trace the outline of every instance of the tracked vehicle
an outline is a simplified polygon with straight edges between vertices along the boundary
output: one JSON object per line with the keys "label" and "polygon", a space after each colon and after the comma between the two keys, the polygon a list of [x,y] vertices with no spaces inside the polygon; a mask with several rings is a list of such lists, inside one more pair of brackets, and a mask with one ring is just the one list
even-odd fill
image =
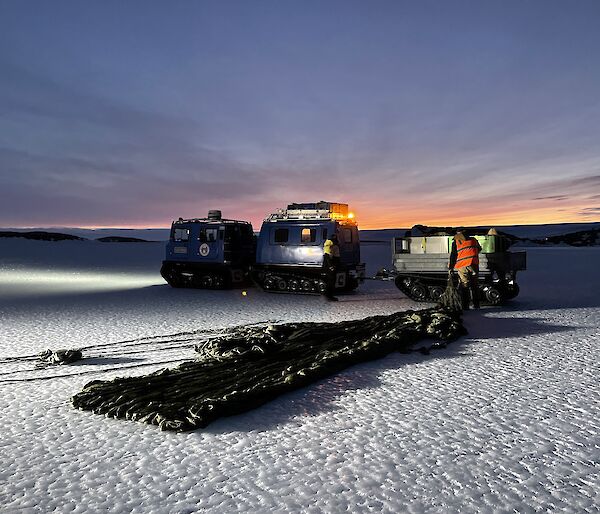
{"label": "tracked vehicle", "polygon": [[[456,229],[448,228],[439,229],[429,227],[415,226],[406,237],[393,238],[392,243],[393,266],[396,274],[395,285],[410,298],[417,301],[437,301],[445,290],[448,277],[448,265],[453,239]],[[498,305],[517,296],[520,291],[516,280],[517,272],[526,269],[526,252],[508,252],[511,242],[506,236],[488,233],[488,228],[471,228],[464,230],[471,236],[476,238],[481,246],[479,279],[480,297],[483,303]]]}
{"label": "tracked vehicle", "polygon": [[172,223],[169,241],[166,246],[166,257],[162,264],[161,275],[173,287],[187,287],[213,289],[223,289],[249,282],[249,270],[255,255],[255,239],[250,222],[222,218],[220,210],[210,210],[206,218],[179,219]]}
{"label": "tracked vehicle", "polygon": [[365,266],[360,260],[360,246],[357,226],[352,214],[348,212],[348,205],[323,201],[315,203],[294,203],[269,215],[263,222],[257,244],[256,262],[252,269],[252,279],[265,291],[313,294],[323,294],[327,288],[323,271],[323,244],[334,232],[338,236],[340,252],[340,267],[336,276],[335,287],[337,292],[354,290],[364,278]]}

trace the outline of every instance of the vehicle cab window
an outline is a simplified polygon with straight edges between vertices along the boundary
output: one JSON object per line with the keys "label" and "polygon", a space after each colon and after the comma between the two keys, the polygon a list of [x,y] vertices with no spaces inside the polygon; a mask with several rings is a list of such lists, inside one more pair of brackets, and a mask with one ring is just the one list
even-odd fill
{"label": "vehicle cab window", "polygon": [[218,228],[202,228],[200,231],[199,235],[199,239],[201,243],[209,242],[213,242],[217,241],[218,237]]}
{"label": "vehicle cab window", "polygon": [[353,238],[352,234],[352,230],[348,228],[344,228],[341,232],[342,236],[342,242],[344,243],[348,243],[348,244],[352,243]]}
{"label": "vehicle cab window", "polygon": [[172,238],[174,241],[185,242],[189,240],[189,236],[190,232],[189,229],[185,228],[176,228],[173,230],[173,234]]}
{"label": "vehicle cab window", "polygon": [[301,243],[304,244],[308,244],[316,242],[317,232],[317,230],[313,228],[302,228],[301,231]]}
{"label": "vehicle cab window", "polygon": [[274,230],[273,239],[274,243],[280,244],[285,243],[287,243],[289,239],[289,230],[286,228],[278,228]]}
{"label": "vehicle cab window", "polygon": [[218,229],[216,228],[207,228],[206,231],[206,241],[209,242],[213,242],[217,241],[218,235]]}

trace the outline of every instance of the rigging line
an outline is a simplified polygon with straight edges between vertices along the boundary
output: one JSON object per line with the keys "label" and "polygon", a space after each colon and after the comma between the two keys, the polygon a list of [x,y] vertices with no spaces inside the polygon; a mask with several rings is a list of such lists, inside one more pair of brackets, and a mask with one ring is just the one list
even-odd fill
{"label": "rigging line", "polygon": [[99,370],[90,370],[77,373],[70,373],[66,374],[37,377],[31,377],[20,379],[10,379],[0,380],[0,383],[17,383],[38,381],[49,380],[55,378],[65,378],[84,375],[87,374],[107,373],[113,371],[156,365],[167,364],[194,360],[189,358],[182,358],[179,359],[164,361],[140,364],[129,365],[110,368]]}
{"label": "rigging line", "polygon": [[[195,341],[191,344],[173,344],[169,346],[163,346],[155,348],[138,349],[127,351],[117,351],[119,350],[104,352],[85,356],[80,360],[88,361],[94,359],[98,359],[116,357],[145,353],[153,353],[172,350],[183,350],[196,347],[197,346],[209,342],[222,336],[222,334],[186,339],[180,339],[161,341],[161,343],[173,343],[191,341]],[[39,354],[21,359],[16,358],[10,361],[2,362],[0,359],[0,364],[14,362],[24,361],[29,362],[41,360]],[[0,376],[8,375],[20,372],[31,372],[36,370],[24,369],[0,373]],[[82,364],[86,364],[84,361]]]}
{"label": "rigging line", "polygon": [[216,337],[225,332],[244,328],[255,327],[277,323],[281,323],[283,320],[267,320],[265,321],[236,325],[229,327],[225,327],[213,329],[197,329],[193,331],[189,331],[152,336],[147,336],[135,339],[119,341],[110,343],[103,343],[80,348],[82,350],[86,349],[99,348],[118,344],[125,345],[132,343],[148,344],[154,342],[160,343],[163,341],[155,341],[156,339],[171,338],[182,336],[193,336],[204,335],[208,337]]}
{"label": "rigging line", "polygon": [[[108,356],[119,355],[125,355],[138,353],[142,353],[146,351],[159,351],[171,349],[183,348],[183,349],[192,347],[197,344],[209,341],[222,336],[222,334],[218,334],[214,335],[192,338],[167,340],[158,342],[160,344],[165,344],[183,342],[194,341],[194,344],[179,345],[175,345],[153,349],[140,350],[136,350],[121,352],[115,347],[115,351],[89,355],[84,357],[84,359]],[[36,361],[40,359],[40,354],[35,354],[35,355],[8,357],[4,359],[0,359],[0,364],[5,364],[22,361]],[[140,345],[124,345],[125,348],[135,347],[136,349]],[[86,348],[77,348],[80,350],[86,350],[93,347],[88,347]],[[150,344],[154,342],[147,342],[146,344]]]}
{"label": "rigging line", "polygon": [[[178,341],[186,341],[195,340],[194,336],[188,339],[181,339],[177,340],[169,339],[165,341],[157,341],[157,339],[176,337],[186,335],[199,335],[208,338],[215,338],[220,336],[227,332],[245,328],[255,327],[272,324],[281,323],[281,320],[268,320],[268,321],[239,325],[218,329],[199,329],[194,331],[154,336],[147,336],[135,339],[119,341],[76,348],[80,350],[86,350],[121,345],[121,347],[138,346],[155,343],[157,344],[168,343]],[[39,358],[39,354],[31,354],[20,356],[9,356],[0,358],[0,363],[5,363],[23,360],[35,360]]]}
{"label": "rigging line", "polygon": [[[164,344],[176,342],[183,342],[201,339],[201,338],[193,337],[195,338],[177,339],[169,339],[162,341],[147,341],[130,344],[123,344],[119,342],[108,343],[99,345],[93,345],[85,347],[79,347],[78,350],[87,350],[108,347],[113,347],[118,344],[120,348],[137,347],[142,345],[155,344]],[[0,364],[18,361],[24,361],[39,360],[39,353],[35,354],[20,356],[11,356],[0,358]],[[159,337],[168,337],[166,336],[156,336]]]}
{"label": "rigging line", "polygon": [[[137,350],[126,352],[120,352],[92,355],[86,356],[79,361],[77,361],[78,365],[91,365],[90,360],[108,358],[120,357],[124,355],[130,355],[144,353],[154,353],[163,351],[183,349],[187,349],[195,347],[198,344],[194,344],[181,346],[180,345],[176,345],[168,347],[164,347],[153,350]],[[54,366],[51,364],[43,365],[44,363],[40,361],[41,366],[30,369],[22,369],[3,372],[0,372],[0,377],[3,376],[39,371]],[[194,355],[188,358],[194,358]]]}
{"label": "rigging line", "polygon": [[15,356],[11,356],[3,358],[0,358],[0,364],[13,362],[18,361],[24,361],[35,360],[39,359],[39,355],[37,354],[35,355]]}
{"label": "rigging line", "polygon": [[165,346],[152,349],[152,348],[129,350],[131,351],[117,352],[119,351],[95,354],[84,356],[82,360],[94,359],[110,357],[119,357],[125,355],[130,355],[148,353],[153,353],[171,350],[183,349],[187,349],[192,348],[202,341],[198,340],[198,343],[189,344],[183,345],[179,345]]}

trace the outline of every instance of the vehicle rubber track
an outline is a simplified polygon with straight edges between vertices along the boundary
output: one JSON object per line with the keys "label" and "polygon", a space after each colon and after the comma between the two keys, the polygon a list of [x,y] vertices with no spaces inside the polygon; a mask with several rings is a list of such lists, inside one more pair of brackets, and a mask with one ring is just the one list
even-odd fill
{"label": "vehicle rubber track", "polygon": [[192,270],[165,264],[161,268],[161,275],[169,285],[175,288],[215,289],[217,290],[231,288],[231,279],[224,270]]}
{"label": "vehicle rubber track", "polygon": [[326,285],[325,281],[319,274],[309,275],[303,275],[298,273],[266,271],[260,271],[253,274],[254,281],[261,289],[271,292],[281,292],[301,294],[318,295],[324,294],[326,290]]}
{"label": "vehicle rubber track", "polygon": [[[430,302],[438,302],[444,292],[448,278],[443,276],[438,277],[413,274],[398,274],[395,279],[395,284],[406,296],[415,301]],[[500,305],[516,297],[519,293],[519,287],[517,283],[510,284],[495,282],[480,281],[479,286],[480,299],[482,304],[495,305]]]}

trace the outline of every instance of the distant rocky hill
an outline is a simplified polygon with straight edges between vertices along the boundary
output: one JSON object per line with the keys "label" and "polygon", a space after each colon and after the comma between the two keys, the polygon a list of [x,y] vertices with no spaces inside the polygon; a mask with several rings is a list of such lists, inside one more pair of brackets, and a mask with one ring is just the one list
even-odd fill
{"label": "distant rocky hill", "polygon": [[[567,224],[500,226],[495,227],[498,233],[509,239],[512,245],[522,246],[533,245],[567,245],[579,247],[600,245],[600,223],[586,223],[584,224]],[[404,237],[409,231],[414,235],[453,234],[457,227],[430,227],[417,225],[409,229],[360,230],[361,242],[366,243],[388,243],[392,237]],[[484,234],[492,227],[486,226],[464,227],[473,234],[479,233]]]}
{"label": "distant rocky hill", "polygon": [[6,231],[0,231],[0,237],[5,238],[21,238],[33,240],[50,241],[79,240],[84,240],[84,238],[73,235],[53,232],[37,231],[26,232]]}
{"label": "distant rocky hill", "polygon": [[0,231],[29,232],[33,231],[46,232],[51,232],[74,235],[83,239],[94,240],[106,237],[117,237],[142,239],[146,241],[165,241],[169,239],[170,232],[170,228],[129,229],[119,228],[85,229],[87,228],[67,227],[54,226],[42,227],[32,227],[22,228],[1,226]]}
{"label": "distant rocky hill", "polygon": [[[590,230],[586,230],[569,233],[561,235],[551,236],[540,239],[535,239],[529,240],[534,243],[544,245],[555,245],[560,244],[580,247],[587,246],[593,246],[600,245],[600,229],[592,229]],[[527,241],[524,238],[523,241]]]}
{"label": "distant rocky hill", "polygon": [[[18,238],[42,241],[64,241],[71,240],[84,241],[89,239],[82,237],[71,234],[68,234],[56,232],[40,231],[0,231],[0,238]],[[149,241],[141,238],[118,236],[109,236],[105,237],[97,238],[96,241],[103,242],[135,243],[158,242],[156,241]]]}
{"label": "distant rocky hill", "polygon": [[158,242],[156,241],[150,241],[143,239],[133,237],[111,236],[106,236],[108,237],[97,238],[96,241],[103,242],[111,242],[128,243],[132,242],[135,243]]}

